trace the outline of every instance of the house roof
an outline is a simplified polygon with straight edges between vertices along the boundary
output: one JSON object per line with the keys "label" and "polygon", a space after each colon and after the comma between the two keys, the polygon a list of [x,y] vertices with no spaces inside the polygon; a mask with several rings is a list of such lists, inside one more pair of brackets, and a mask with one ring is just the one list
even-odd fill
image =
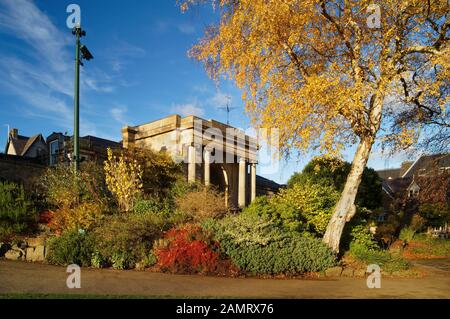
{"label": "house roof", "polygon": [[377,173],[381,179],[385,180],[390,179],[395,179],[401,177],[402,168],[396,168],[394,169],[389,169],[381,170],[377,171]]}
{"label": "house roof", "polygon": [[274,181],[263,177],[259,175],[257,175],[256,178],[256,182],[257,188],[269,190],[276,192],[281,188],[284,187]]}
{"label": "house roof", "polygon": [[387,169],[381,170],[376,171],[382,180],[389,180],[396,179],[402,177],[412,177],[417,174],[420,170],[424,170],[424,174],[428,174],[441,167],[450,167],[450,153],[443,154],[425,155],[420,156],[413,162],[403,162],[400,168]]}
{"label": "house roof", "polygon": [[107,147],[114,148],[118,148],[122,146],[122,144],[118,142],[101,138],[89,135],[85,136],[80,138],[82,139],[87,140],[93,145],[104,148],[109,148]]}
{"label": "house roof", "polygon": [[29,139],[30,138],[22,135],[17,135],[17,137],[13,138],[10,135],[7,142],[5,150],[5,153],[8,153],[8,151],[10,143],[11,143],[13,147],[16,152],[16,154],[22,154],[23,150]]}
{"label": "house roof", "polygon": [[420,170],[423,169],[427,173],[436,169],[440,167],[450,167],[450,153],[445,154],[424,155],[418,158],[405,172],[401,177],[411,177]]}
{"label": "house roof", "polygon": [[397,179],[383,180],[382,182],[382,186],[384,191],[387,193],[392,196],[397,193],[400,193],[406,190],[411,183],[412,179],[410,178],[395,178]]}
{"label": "house roof", "polygon": [[24,156],[30,148],[36,141],[41,140],[43,141],[43,138],[41,134],[37,134],[29,138],[25,145],[24,146],[22,151],[20,155]]}
{"label": "house roof", "polygon": [[6,155],[8,152],[8,150],[11,143],[15,151],[16,155],[22,156],[26,155],[27,152],[35,142],[40,140],[44,142],[45,144],[45,142],[41,134],[36,134],[35,136],[29,137],[21,135],[16,135],[18,136],[14,137],[10,135],[6,144],[5,151]]}

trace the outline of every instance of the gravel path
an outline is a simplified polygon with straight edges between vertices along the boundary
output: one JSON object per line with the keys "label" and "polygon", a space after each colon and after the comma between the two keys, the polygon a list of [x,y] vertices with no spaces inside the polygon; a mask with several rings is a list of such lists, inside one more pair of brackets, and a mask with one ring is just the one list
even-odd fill
{"label": "gravel path", "polygon": [[41,264],[0,260],[0,294],[11,293],[80,294],[113,295],[157,296],[186,297],[222,297],[277,298],[450,298],[450,260],[429,261],[416,264],[429,272],[428,276],[418,279],[392,279],[382,278],[381,289],[367,289],[365,278],[343,278],[320,280],[303,280],[291,279],[287,280],[247,278],[243,279],[210,277],[190,275],[175,275],[137,271],[121,271],[109,269],[81,269],[81,289],[67,289],[66,284],[67,275],[65,267],[61,267]]}

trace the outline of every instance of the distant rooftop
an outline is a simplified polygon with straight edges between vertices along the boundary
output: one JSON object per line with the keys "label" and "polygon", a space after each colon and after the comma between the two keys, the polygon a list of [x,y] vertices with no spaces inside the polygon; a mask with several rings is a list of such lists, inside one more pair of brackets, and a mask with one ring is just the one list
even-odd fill
{"label": "distant rooftop", "polygon": [[384,180],[393,180],[399,178],[409,178],[415,175],[426,175],[432,172],[437,169],[443,168],[450,169],[450,153],[445,154],[423,155],[417,158],[415,162],[403,162],[400,168],[396,168],[380,170],[377,171],[378,175]]}

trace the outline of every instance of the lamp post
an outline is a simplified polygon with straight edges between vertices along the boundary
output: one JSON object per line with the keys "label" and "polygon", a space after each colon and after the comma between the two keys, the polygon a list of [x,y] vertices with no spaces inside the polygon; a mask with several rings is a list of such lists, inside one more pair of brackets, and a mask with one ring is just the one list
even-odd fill
{"label": "lamp post", "polygon": [[83,66],[82,59],[89,60],[93,58],[92,54],[89,51],[86,46],[82,45],[80,41],[81,37],[86,35],[86,31],[82,30],[80,26],[77,26],[72,29],[72,34],[76,36],[75,68],[75,81],[74,104],[74,124],[73,147],[73,156],[74,170],[77,171],[79,170],[80,157],[79,152],[79,94],[80,90],[79,85],[79,81],[80,65]]}

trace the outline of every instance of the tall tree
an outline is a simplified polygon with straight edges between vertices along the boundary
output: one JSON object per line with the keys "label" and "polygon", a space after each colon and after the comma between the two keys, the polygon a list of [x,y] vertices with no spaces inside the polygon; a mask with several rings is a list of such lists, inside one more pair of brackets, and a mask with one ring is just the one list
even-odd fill
{"label": "tall tree", "polygon": [[[362,174],[376,140],[398,147],[406,147],[423,140],[419,133],[427,132],[427,138],[434,133],[449,136],[450,122],[448,111],[449,69],[449,5],[447,0],[392,0],[380,1],[374,7],[373,0],[221,0],[212,2],[220,13],[220,23],[209,27],[200,42],[191,49],[190,55],[203,63],[213,79],[230,78],[244,91],[243,98],[254,125],[279,128],[281,150],[287,154],[292,150],[303,152],[313,149],[336,156],[345,146],[357,145],[350,172],[323,239],[333,249],[337,251],[344,226],[355,214],[355,199]],[[206,2],[206,0],[184,0],[181,9]]]}

